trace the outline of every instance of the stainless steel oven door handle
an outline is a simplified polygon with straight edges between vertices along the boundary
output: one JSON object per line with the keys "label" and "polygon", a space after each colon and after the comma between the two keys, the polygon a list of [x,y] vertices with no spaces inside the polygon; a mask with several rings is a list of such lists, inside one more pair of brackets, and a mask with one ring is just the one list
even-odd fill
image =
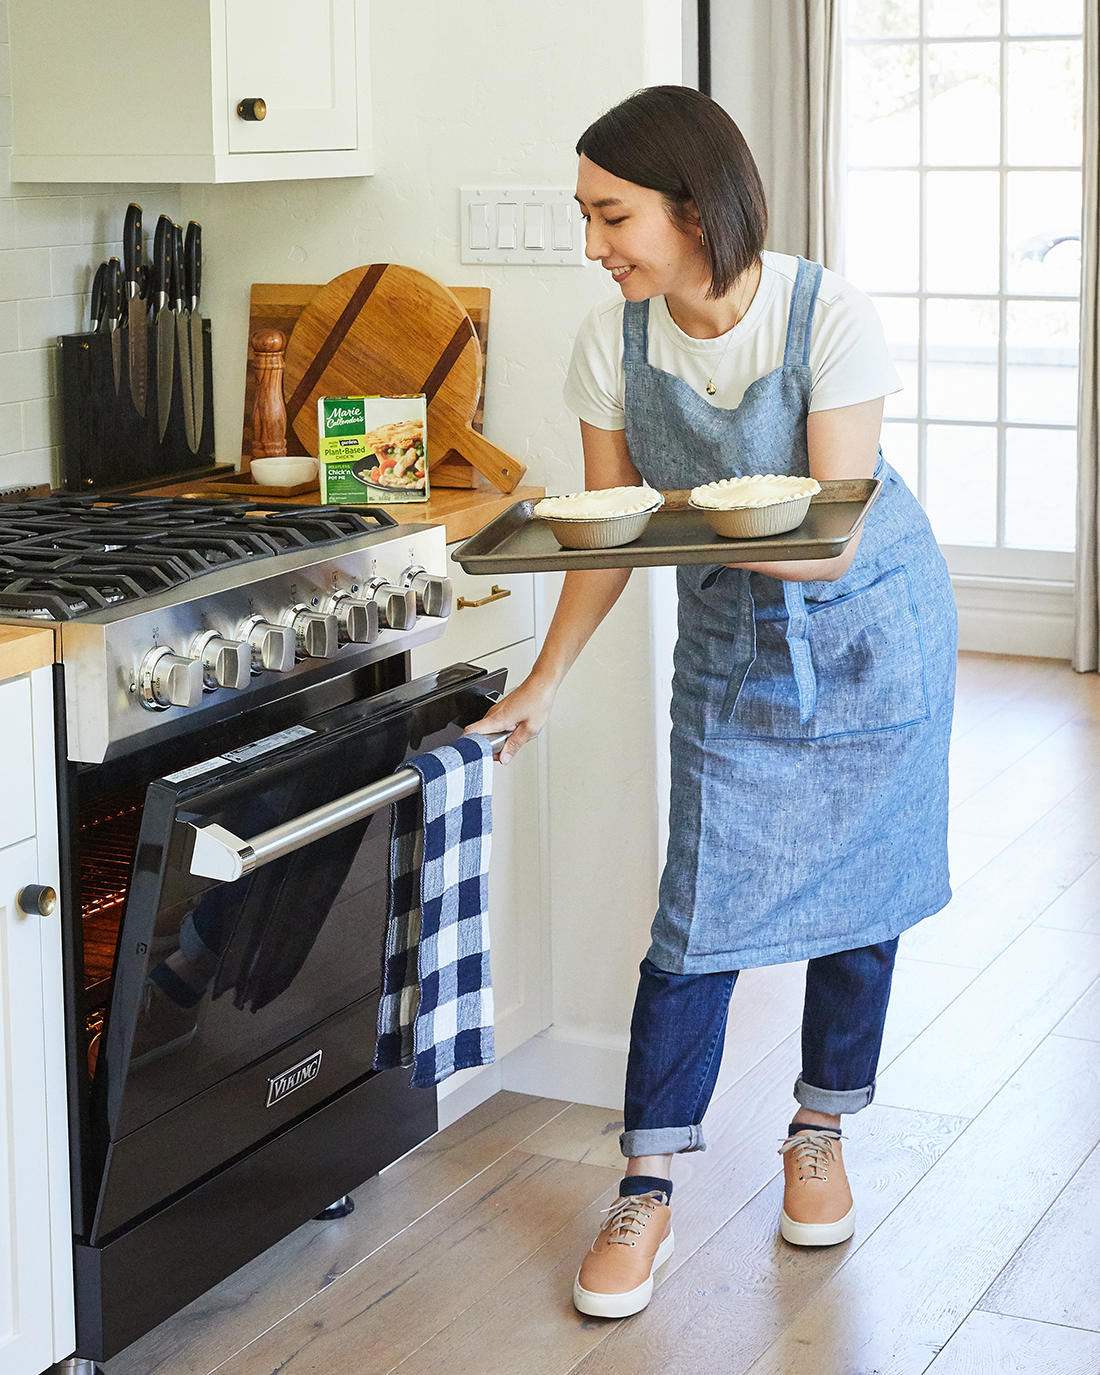
{"label": "stainless steel oven door handle", "polygon": [[[416,792],[420,785],[420,775],[412,768],[403,768],[395,773],[249,839],[241,839],[219,825],[188,823],[195,832],[190,871],[192,875],[225,882],[233,882],[260,867],[369,816],[376,811]],[[511,732],[503,732],[489,737],[493,755],[498,753]]]}

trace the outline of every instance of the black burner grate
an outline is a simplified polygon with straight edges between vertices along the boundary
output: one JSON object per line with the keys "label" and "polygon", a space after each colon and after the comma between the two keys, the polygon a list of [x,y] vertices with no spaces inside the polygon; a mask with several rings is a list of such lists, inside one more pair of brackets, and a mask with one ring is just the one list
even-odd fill
{"label": "black burner grate", "polygon": [[188,498],[104,497],[82,494],[0,507],[0,616],[66,621],[123,602],[136,602],[214,570],[370,533],[395,523],[388,514],[367,508],[295,507],[228,499],[224,501]]}

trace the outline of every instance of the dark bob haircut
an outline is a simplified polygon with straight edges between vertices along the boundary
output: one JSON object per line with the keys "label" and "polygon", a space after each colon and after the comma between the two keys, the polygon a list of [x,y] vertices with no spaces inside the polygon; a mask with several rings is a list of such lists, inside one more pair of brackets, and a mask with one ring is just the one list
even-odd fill
{"label": "dark bob haircut", "polygon": [[655,86],[637,92],[598,118],[582,135],[575,150],[615,177],[659,192],[666,198],[671,216],[687,230],[702,230],[712,270],[708,297],[722,298],[759,256],[767,231],[767,206],[759,172],[739,128],[721,106],[698,90],[682,86]]}

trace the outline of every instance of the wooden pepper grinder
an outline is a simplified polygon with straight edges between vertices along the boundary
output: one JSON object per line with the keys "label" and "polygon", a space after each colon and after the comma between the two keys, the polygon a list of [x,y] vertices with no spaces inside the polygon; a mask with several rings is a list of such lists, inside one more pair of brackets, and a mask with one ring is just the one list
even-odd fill
{"label": "wooden pepper grinder", "polygon": [[251,338],[256,376],[256,385],[252,424],[251,458],[255,459],[287,456],[286,432],[287,418],[283,390],[284,354],[287,344],[287,336],[276,328],[255,331]]}

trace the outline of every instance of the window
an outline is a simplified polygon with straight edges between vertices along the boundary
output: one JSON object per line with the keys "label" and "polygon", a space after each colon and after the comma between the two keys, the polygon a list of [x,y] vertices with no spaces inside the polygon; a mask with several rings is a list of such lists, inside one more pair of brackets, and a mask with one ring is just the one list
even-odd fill
{"label": "window", "polygon": [[846,273],[876,301],[905,390],[886,400],[883,451],[924,503],[953,571],[1031,577],[1072,578],[1075,516],[1077,379],[1082,195],[1082,0],[849,0],[847,43],[848,223]]}

